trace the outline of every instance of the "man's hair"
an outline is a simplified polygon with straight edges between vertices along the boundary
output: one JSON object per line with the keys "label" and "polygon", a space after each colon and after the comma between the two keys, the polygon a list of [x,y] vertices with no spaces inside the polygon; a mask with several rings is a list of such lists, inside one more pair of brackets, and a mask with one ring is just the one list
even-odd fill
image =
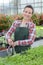
{"label": "man's hair", "polygon": [[28,5],[24,7],[24,9],[27,8],[31,8],[32,9],[32,13],[33,15],[34,10],[32,6],[30,5]]}

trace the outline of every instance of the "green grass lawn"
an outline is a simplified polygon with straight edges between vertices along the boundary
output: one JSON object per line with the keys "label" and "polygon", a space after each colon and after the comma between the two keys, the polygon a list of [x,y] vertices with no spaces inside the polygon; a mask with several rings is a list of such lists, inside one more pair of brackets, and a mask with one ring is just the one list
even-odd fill
{"label": "green grass lawn", "polygon": [[24,54],[18,54],[4,58],[0,58],[0,65],[43,65],[43,46],[40,46],[40,47],[29,49],[31,50],[27,50]]}

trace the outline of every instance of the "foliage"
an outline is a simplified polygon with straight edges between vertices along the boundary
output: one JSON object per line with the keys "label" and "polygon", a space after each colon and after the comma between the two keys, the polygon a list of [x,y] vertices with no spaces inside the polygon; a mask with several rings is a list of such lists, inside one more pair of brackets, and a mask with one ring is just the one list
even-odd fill
{"label": "foliage", "polygon": [[[14,15],[9,16],[7,15],[0,14],[0,32],[3,30],[9,29],[9,28],[14,20],[22,20],[23,18],[22,14]],[[33,14],[32,18],[33,22],[37,25],[42,25],[43,23],[43,14],[40,14],[36,13],[38,14]]]}
{"label": "foliage", "polygon": [[0,32],[3,30],[9,29],[9,28],[14,20],[19,20],[23,19],[22,15],[11,15],[11,16],[0,14]]}
{"label": "foliage", "polygon": [[11,25],[11,21],[14,21],[9,17],[11,16],[5,15],[0,15],[0,32],[3,30],[9,29],[10,25]]}
{"label": "foliage", "polygon": [[36,37],[43,37],[43,26],[36,26]]}
{"label": "foliage", "polygon": [[42,25],[43,27],[43,14],[41,14],[40,17],[40,25]]}
{"label": "foliage", "polygon": [[43,12],[40,16],[40,19],[43,20]]}
{"label": "foliage", "polygon": [[42,46],[28,50],[21,54],[18,54],[4,58],[0,58],[0,65],[43,65],[43,46]]}
{"label": "foliage", "polygon": [[22,14],[17,14],[19,15],[15,15],[14,18],[16,20],[22,20],[23,18]]}
{"label": "foliage", "polygon": [[33,14],[32,18],[33,22],[37,25],[39,25],[40,20],[38,14]]}

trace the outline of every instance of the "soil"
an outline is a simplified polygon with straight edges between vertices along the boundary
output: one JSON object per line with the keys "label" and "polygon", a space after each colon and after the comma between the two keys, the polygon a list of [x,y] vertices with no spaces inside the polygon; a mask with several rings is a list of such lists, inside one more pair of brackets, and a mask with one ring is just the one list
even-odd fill
{"label": "soil", "polygon": [[1,49],[0,47],[0,51],[8,49],[3,47]]}

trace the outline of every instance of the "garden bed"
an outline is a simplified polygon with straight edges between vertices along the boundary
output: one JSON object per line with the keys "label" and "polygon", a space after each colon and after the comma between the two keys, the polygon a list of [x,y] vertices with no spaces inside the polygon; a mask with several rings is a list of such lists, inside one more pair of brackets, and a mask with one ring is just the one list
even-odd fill
{"label": "garden bed", "polygon": [[4,58],[0,58],[0,65],[10,65],[8,64],[13,65],[43,65],[43,46],[40,46],[40,47],[29,49],[31,50],[27,50],[24,54],[18,54]]}

